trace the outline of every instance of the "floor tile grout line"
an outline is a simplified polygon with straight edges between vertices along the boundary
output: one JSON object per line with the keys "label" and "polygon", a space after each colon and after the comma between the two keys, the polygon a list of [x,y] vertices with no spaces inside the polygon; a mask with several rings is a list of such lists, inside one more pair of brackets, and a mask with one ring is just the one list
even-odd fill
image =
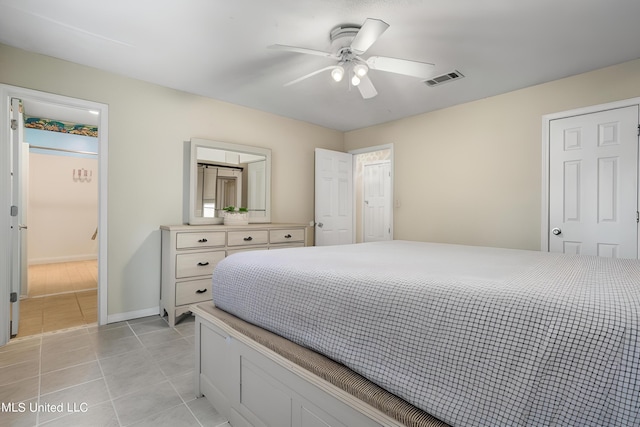
{"label": "floor tile grout line", "polygon": [[[167,408],[164,408],[159,411],[144,418],[137,420],[132,423],[121,427],[126,427],[134,425],[140,423],[140,422],[145,420],[150,417],[164,413],[179,407],[183,405],[189,410],[189,407],[183,402],[182,402],[178,404]],[[194,416],[194,417],[200,426],[202,426],[202,425],[195,415]]]}
{"label": "floor tile grout line", "polygon": [[[113,395],[107,381],[106,376],[99,357],[96,352],[96,359],[104,382],[112,409],[114,413],[119,426],[123,425],[121,421],[115,406]],[[95,348],[94,351],[95,353]]]}
{"label": "floor tile grout line", "polygon": [[[183,403],[189,412],[190,413],[191,413],[194,418],[201,427],[204,427],[203,423],[200,420],[195,414],[192,410],[190,406],[185,402],[183,402]],[[196,400],[198,399],[196,396]]]}
{"label": "floor tile grout line", "polygon": [[12,338],[10,342],[18,342],[24,340],[46,337],[73,331],[81,329],[87,329],[91,327],[97,326],[96,321],[91,323],[86,323],[82,325],[73,326],[56,330],[41,332],[37,334],[29,335],[21,337]]}
{"label": "floor tile grout line", "polygon": [[86,322],[87,319],[79,299],[78,298],[78,293],[76,292],[74,292],[74,296],[79,310],[84,322]]}
{"label": "floor tile grout line", "polygon": [[[182,403],[191,414],[197,422],[201,427],[204,427],[202,423],[192,410],[190,406],[188,405],[186,400],[184,398],[178,391],[171,378],[167,377],[167,380],[182,402]],[[189,402],[199,399],[196,395],[195,399],[189,400]]]}
{"label": "floor tile grout line", "polygon": [[[58,392],[67,390],[80,385],[84,385],[94,381],[99,378],[95,378],[93,379],[78,383],[55,390],[39,395],[46,396]],[[88,364],[93,362],[97,362],[97,358],[96,360],[82,363],[63,368],[57,370],[44,373],[40,375],[40,377],[53,373],[55,373],[66,369],[75,367]]]}
{"label": "floor tile grout line", "polygon": [[72,326],[59,328],[54,330],[49,331],[45,331],[45,323],[44,315],[46,311],[44,307],[39,309],[38,310],[40,314],[40,332],[33,334],[26,335],[17,337],[12,339],[13,340],[27,339],[28,338],[43,334],[62,332],[76,328],[89,327],[97,325],[97,321],[88,322],[84,315],[84,311],[83,311],[78,299],[78,292],[73,292],[74,300],[79,313],[81,317],[81,323]]}
{"label": "floor tile grout line", "polygon": [[35,295],[27,295],[27,299],[35,299],[51,297],[66,295],[77,293],[80,293],[92,291],[96,291],[99,289],[96,287],[94,288],[90,288],[74,290],[65,291],[57,292],[49,294]]}
{"label": "floor tile grout line", "polygon": [[[160,371],[164,378],[165,379],[157,384],[160,384],[165,381],[169,383],[176,393],[182,402],[182,399],[175,389],[175,388],[170,380],[155,360],[151,357],[151,363],[153,363],[156,368]],[[148,355],[149,351],[147,347],[142,341],[130,322],[126,320],[126,323],[129,328],[138,341],[144,351],[145,351]],[[120,420],[116,409],[115,408],[115,404],[112,399],[112,404],[117,417],[118,417],[118,421],[121,427],[125,427]],[[136,422],[143,421],[143,419],[135,421]],[[151,319],[148,321],[153,321],[156,319]],[[144,321],[139,323],[145,323]],[[163,412],[164,410],[158,411]],[[150,332],[155,332],[154,330]],[[143,333],[139,335],[144,335]],[[184,404],[184,402],[181,403]]]}
{"label": "floor tile grout line", "polygon": [[[85,261],[74,261],[59,263],[50,263],[50,265],[34,266],[29,267],[35,273],[30,275],[35,280],[32,284],[30,280],[30,291],[27,299],[39,298],[48,296],[54,298],[68,294],[72,294],[80,318],[68,323],[84,324],[88,324],[87,314],[80,302],[80,297],[87,292],[98,292],[97,279],[92,271],[98,266],[94,266],[95,260],[87,260]],[[44,332],[49,322],[45,322],[45,315],[46,309],[44,307],[33,310],[39,312],[40,317],[39,328],[39,333]],[[68,325],[64,325],[61,329],[66,329]],[[88,278],[88,280],[80,280],[80,278]],[[94,315],[89,315],[92,319],[93,320]],[[61,291],[56,293],[54,289]]]}
{"label": "floor tile grout line", "polygon": [[[171,385],[174,389],[180,398],[183,402],[187,409],[198,423],[201,427],[205,427],[201,421],[196,415],[191,408],[177,390],[170,378],[169,381]],[[186,337],[182,335],[178,329],[174,327],[172,329],[176,330],[181,337],[180,339],[185,339]],[[188,401],[191,402],[198,399],[198,397],[196,394],[195,399]],[[187,344],[192,345],[186,340]],[[189,375],[194,375],[193,373]]]}
{"label": "floor tile grout line", "polygon": [[[116,416],[117,422],[121,425],[114,407],[112,397],[101,365],[99,360],[98,355],[92,345],[90,335],[87,330],[86,339],[89,340],[88,345],[92,349],[97,363],[102,377],[65,387],[42,395],[39,391],[38,398],[38,404],[40,404],[42,396],[44,396],[66,390],[95,381],[100,380],[104,382],[109,398],[102,402],[97,403],[92,406],[97,406],[109,402]],[[51,372],[55,372],[72,367],[93,362],[94,361],[88,361],[86,362],[77,364],[56,370],[52,371]],[[48,423],[71,415],[67,414],[45,421]],[[39,413],[38,411],[37,418],[37,425],[40,426]],[[42,366],[42,358],[40,363]],[[43,377],[41,373],[40,378]]]}
{"label": "floor tile grout line", "polygon": [[[184,405],[189,412],[194,418],[198,424],[202,427],[203,425],[197,416],[193,412],[187,403],[177,390],[171,379],[161,368],[157,361],[153,357],[152,360],[158,368],[168,383],[179,398],[182,403],[166,410],[172,409],[181,405]],[[127,322],[143,347],[148,353],[149,351],[147,347],[140,339],[140,338],[131,325]],[[162,317],[160,318],[167,324],[168,328],[175,331],[180,335],[180,339],[185,339],[180,332],[174,327],[169,326],[165,319]],[[159,332],[157,331],[150,331],[148,333]],[[139,335],[145,335],[144,333]]]}
{"label": "floor tile grout line", "polygon": [[[115,398],[107,383],[102,363],[104,358],[100,358],[93,341],[90,328],[86,325],[76,327],[70,328],[64,331],[57,331],[42,333],[37,336],[24,337],[21,341],[34,340],[34,346],[38,346],[37,355],[38,353],[37,394],[35,400],[38,406],[42,404],[45,396],[95,381],[103,381],[108,395],[103,402],[96,402],[93,406],[109,403],[115,416],[114,420],[121,426],[123,425],[115,405]],[[44,364],[43,356],[49,353],[45,348],[45,343],[51,343],[56,341],[56,336],[63,332],[73,332],[80,330],[80,334],[71,334],[71,337],[84,337],[87,343],[82,341],[74,342],[74,345],[79,345],[83,348],[89,347],[93,352],[95,359],[82,362],[75,362],[71,365],[59,368],[46,373],[43,372]],[[101,375],[97,378],[42,394],[43,375],[80,365],[96,361]],[[150,354],[152,345],[144,343],[142,337],[146,334],[164,331],[168,329],[177,333],[177,340],[184,340],[186,345],[193,346],[187,339],[192,335],[182,335],[188,331],[184,327],[181,333],[177,328],[170,328],[165,319],[160,318],[165,326],[161,326],[154,315],[147,320],[134,322],[124,321],[122,327],[128,327],[130,332],[134,335],[142,350]],[[162,376],[158,384],[168,383],[170,389],[178,398],[175,405],[170,408],[162,408],[147,416],[157,416],[167,410],[185,405],[187,410],[196,420],[196,424],[202,427],[203,423],[189,405],[198,398],[187,401],[178,391],[178,387],[175,383],[176,375],[172,376],[171,370],[166,372],[161,367],[160,361],[167,359],[162,357],[159,361],[152,357],[152,365],[159,369]],[[35,417],[36,427],[44,422],[48,423],[70,415],[64,415],[43,420],[39,411]],[[146,322],[157,322],[157,330],[154,325],[150,328],[135,328],[135,324],[140,324]],[[55,347],[62,352],[71,350]],[[135,329],[147,332],[138,333]],[[223,423],[219,426],[226,426],[229,424]],[[28,349],[32,344],[27,344]],[[175,355],[169,357],[179,357]],[[142,421],[138,420],[133,423]]]}

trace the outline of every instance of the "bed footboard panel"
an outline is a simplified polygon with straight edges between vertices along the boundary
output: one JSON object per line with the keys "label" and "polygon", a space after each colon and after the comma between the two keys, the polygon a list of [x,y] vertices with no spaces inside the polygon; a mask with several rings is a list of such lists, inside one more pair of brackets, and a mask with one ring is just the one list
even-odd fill
{"label": "bed footboard panel", "polygon": [[307,371],[249,339],[208,314],[195,308],[196,320],[196,391],[198,395],[204,395],[219,412],[227,418],[233,427],[250,426],[312,427],[346,427],[401,426],[401,424]]}

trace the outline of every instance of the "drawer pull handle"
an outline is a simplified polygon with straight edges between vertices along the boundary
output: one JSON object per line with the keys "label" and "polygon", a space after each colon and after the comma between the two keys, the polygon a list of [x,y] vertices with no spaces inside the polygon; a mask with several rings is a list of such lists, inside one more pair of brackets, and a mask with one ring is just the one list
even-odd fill
{"label": "drawer pull handle", "polygon": [[205,266],[209,265],[209,262],[198,262],[197,265],[200,266]]}
{"label": "drawer pull handle", "polygon": [[287,239],[292,238],[292,235],[291,234],[288,234],[283,237]]}
{"label": "drawer pull handle", "polygon": [[197,295],[198,294],[202,294],[207,292],[207,288],[200,290],[196,290]]}
{"label": "drawer pull handle", "polygon": [[205,243],[209,241],[205,238],[203,238],[197,241],[200,243]]}
{"label": "drawer pull handle", "polygon": [[250,236],[248,237],[246,237],[242,240],[247,241],[251,241],[254,239]]}

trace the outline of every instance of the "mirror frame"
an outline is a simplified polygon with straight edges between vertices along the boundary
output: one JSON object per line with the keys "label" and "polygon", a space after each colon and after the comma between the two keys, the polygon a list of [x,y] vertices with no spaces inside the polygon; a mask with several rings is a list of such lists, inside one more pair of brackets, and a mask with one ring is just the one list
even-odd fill
{"label": "mirror frame", "polygon": [[192,138],[184,143],[184,187],[183,220],[185,224],[195,225],[214,224],[219,224],[219,220],[214,218],[200,217],[194,216],[195,208],[197,180],[197,148],[210,148],[222,150],[226,150],[241,153],[252,154],[265,156],[265,191],[266,211],[264,217],[250,218],[249,223],[271,223],[271,149],[238,144],[197,138]]}

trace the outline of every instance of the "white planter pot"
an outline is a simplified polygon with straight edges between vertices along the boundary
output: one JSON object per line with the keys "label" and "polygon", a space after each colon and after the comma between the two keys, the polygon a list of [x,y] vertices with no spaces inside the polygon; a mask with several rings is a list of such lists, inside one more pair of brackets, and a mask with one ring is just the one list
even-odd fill
{"label": "white planter pot", "polygon": [[249,220],[248,213],[228,213],[228,212],[224,214],[224,225],[248,225]]}

